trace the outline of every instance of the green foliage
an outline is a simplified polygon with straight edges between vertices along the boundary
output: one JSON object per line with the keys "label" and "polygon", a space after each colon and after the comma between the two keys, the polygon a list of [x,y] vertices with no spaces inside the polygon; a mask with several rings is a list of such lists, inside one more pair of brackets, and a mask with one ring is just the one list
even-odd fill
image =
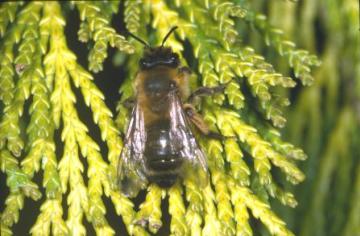
{"label": "green foliage", "polygon": [[113,28],[109,25],[109,21],[111,18],[112,13],[116,13],[118,7],[119,1],[113,1],[111,4],[115,6],[110,10],[115,11],[108,14],[105,3],[89,2],[75,2],[80,14],[81,24],[81,28],[79,32],[79,39],[84,42],[88,42],[90,37],[94,42],[93,48],[89,51],[89,70],[96,72],[103,70],[102,65],[104,61],[107,56],[107,50],[108,44],[118,49],[127,53],[134,53],[134,47],[125,40],[124,36],[117,34]]}
{"label": "green foliage", "polygon": [[[1,235],[12,235],[11,229],[18,220],[26,198],[42,201],[39,214],[29,233],[36,235],[84,235],[88,232],[84,225],[84,219],[91,224],[97,235],[114,235],[115,231],[106,220],[107,210],[103,198],[109,198],[117,214],[121,216],[128,233],[132,235],[146,235],[158,233],[163,224],[161,207],[165,199],[169,202],[170,235],[258,235],[261,231],[252,224],[254,218],[259,220],[271,235],[293,235],[285,223],[273,210],[270,199],[275,199],[283,205],[295,207],[297,202],[289,187],[280,180],[285,179],[291,184],[298,184],[306,178],[294,161],[307,159],[305,153],[282,139],[278,128],[285,125],[284,107],[290,104],[285,92],[297,84],[288,72],[280,73],[275,65],[268,62],[265,55],[255,49],[258,45],[247,42],[248,36],[257,30],[264,41],[259,44],[278,53],[277,57],[285,59],[287,67],[293,68],[294,74],[304,86],[313,83],[311,69],[319,65],[318,59],[307,51],[297,48],[293,42],[287,40],[282,31],[272,26],[267,18],[256,10],[256,4],[239,1],[206,1],[127,0],[123,4],[117,1],[105,2],[75,1],[71,3],[49,2],[3,3],[0,8],[0,61],[0,99],[3,105],[0,123],[0,157],[1,171],[5,173],[10,194],[6,198],[5,208],[1,215]],[[127,125],[129,112],[119,101],[116,120],[104,101],[105,96],[95,84],[92,75],[78,63],[76,55],[68,48],[64,31],[67,11],[77,10],[80,15],[78,37],[80,41],[89,45],[88,60],[89,70],[96,73],[102,70],[104,61],[108,56],[108,45],[116,49],[124,59],[120,64],[127,72],[120,90],[122,94],[121,101],[134,95],[132,83],[137,70],[137,62],[141,54],[141,45],[126,38],[110,25],[115,14],[119,14],[119,6],[124,7],[121,11],[127,30],[158,45],[170,28],[176,24],[179,28],[175,37],[170,37],[166,44],[182,55],[182,63],[191,67],[194,72],[191,78],[191,89],[201,85],[211,87],[227,83],[224,94],[217,95],[198,104],[198,108],[212,130],[233,137],[222,141],[197,137],[207,155],[211,178],[207,188],[201,188],[189,180],[180,182],[166,191],[153,184],[148,187],[145,199],[136,211],[133,202],[118,191],[115,185],[117,165],[122,146],[121,134]],[[74,90],[79,90],[87,107],[91,110],[93,121],[100,131],[102,140],[106,145],[107,151],[89,135],[89,126],[79,118],[77,100]],[[34,175],[41,171],[43,175],[42,185],[33,181]],[[61,133],[61,143],[55,144],[54,131]],[[55,151],[61,148],[63,152],[57,156]],[[45,190],[45,196],[41,196],[39,189]],[[26,120],[25,112],[29,114],[30,119]],[[67,209],[65,218],[63,204]],[[356,213],[352,219],[356,221]]]}
{"label": "green foliage", "polygon": [[[299,235],[360,235],[360,229],[359,198],[354,201],[359,192],[359,147],[360,121],[359,117],[360,79],[360,63],[359,4],[357,0],[335,1],[317,1],[305,0],[301,5],[286,3],[279,4],[271,3],[262,6],[271,9],[270,20],[286,28],[289,34],[298,39],[298,44],[321,52],[322,66],[313,72],[316,81],[312,87],[302,89],[296,97],[296,103],[289,111],[289,125],[286,131],[287,135],[294,144],[304,147],[305,152],[309,155],[309,159],[302,167],[308,179],[303,186],[295,189],[295,193],[299,200],[299,208],[291,212],[287,216],[290,226]],[[286,70],[290,69],[279,60],[274,60],[274,64],[282,66]],[[294,14],[296,11],[301,13],[298,17]],[[325,34],[318,38],[320,32]],[[277,16],[282,12],[282,17]]]}

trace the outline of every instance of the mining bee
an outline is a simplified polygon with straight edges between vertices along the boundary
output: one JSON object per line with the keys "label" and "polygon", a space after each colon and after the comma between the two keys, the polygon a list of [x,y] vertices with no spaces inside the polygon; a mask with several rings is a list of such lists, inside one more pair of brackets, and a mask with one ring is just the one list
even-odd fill
{"label": "mining bee", "polygon": [[161,46],[151,47],[143,40],[129,33],[132,37],[145,45],[143,56],[139,62],[139,70],[135,79],[134,87],[136,92],[135,97],[123,103],[132,108],[131,116],[125,136],[123,148],[119,159],[118,170],[118,184],[123,194],[130,197],[135,197],[141,189],[145,188],[149,182],[154,183],[163,188],[169,188],[180,178],[191,178],[196,184],[203,186],[207,184],[208,170],[206,158],[199,146],[190,127],[191,123],[203,134],[211,136],[218,136],[210,130],[191,103],[198,96],[210,95],[214,93],[223,91],[224,86],[211,88],[200,87],[190,95],[188,81],[191,72],[189,68],[180,66],[179,55],[163,45],[177,27],[173,27],[163,39]]}

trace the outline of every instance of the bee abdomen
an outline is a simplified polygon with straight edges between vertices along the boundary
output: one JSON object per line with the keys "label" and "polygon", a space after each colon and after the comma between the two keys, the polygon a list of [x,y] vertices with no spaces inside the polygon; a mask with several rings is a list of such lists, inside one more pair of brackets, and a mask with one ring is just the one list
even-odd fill
{"label": "bee abdomen", "polygon": [[147,177],[149,181],[157,184],[161,187],[171,187],[175,183],[182,165],[183,161],[176,147],[176,144],[172,143],[170,138],[169,131],[169,122],[165,120],[157,122],[149,127],[147,131],[147,139],[144,152],[145,158],[145,163],[147,171]]}
{"label": "bee abdomen", "polygon": [[157,156],[154,158],[149,157],[147,160],[147,166],[153,171],[165,171],[165,170],[169,171],[178,169],[181,167],[182,163],[183,162],[181,158],[177,157],[159,156]]}
{"label": "bee abdomen", "polygon": [[178,177],[180,169],[182,165],[182,159],[177,157],[178,158],[170,158],[162,156],[157,156],[152,158],[148,157],[146,161],[148,171],[147,176],[148,180],[151,182],[155,183],[160,187],[164,188],[168,188],[172,186],[176,181]]}
{"label": "bee abdomen", "polygon": [[156,174],[148,176],[148,180],[151,182],[156,183],[159,187],[164,188],[169,188],[174,185],[178,177],[178,174],[174,173],[156,173]]}

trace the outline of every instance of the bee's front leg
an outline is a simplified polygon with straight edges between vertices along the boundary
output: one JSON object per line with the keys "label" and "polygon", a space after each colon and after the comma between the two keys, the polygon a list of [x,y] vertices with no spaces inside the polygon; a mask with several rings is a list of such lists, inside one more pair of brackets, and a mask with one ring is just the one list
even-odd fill
{"label": "bee's front leg", "polygon": [[128,109],[132,109],[134,107],[136,100],[135,98],[131,97],[128,98],[121,102],[121,103],[124,107]]}
{"label": "bee's front leg", "polygon": [[178,72],[180,75],[184,75],[188,76],[191,75],[192,72],[190,68],[186,66],[185,66],[178,68]]}
{"label": "bee's front leg", "polygon": [[208,96],[210,96],[219,93],[223,93],[226,87],[229,83],[228,81],[227,83],[225,83],[215,87],[201,87],[197,88],[193,93],[192,92],[188,98],[187,102],[192,104],[197,97]]}
{"label": "bee's front leg", "polygon": [[193,105],[187,103],[183,105],[184,110],[186,114],[189,119],[196,127],[201,133],[210,138],[218,139],[219,140],[223,140],[227,138],[219,133],[211,131],[208,126],[203,119],[199,113],[197,113]]}

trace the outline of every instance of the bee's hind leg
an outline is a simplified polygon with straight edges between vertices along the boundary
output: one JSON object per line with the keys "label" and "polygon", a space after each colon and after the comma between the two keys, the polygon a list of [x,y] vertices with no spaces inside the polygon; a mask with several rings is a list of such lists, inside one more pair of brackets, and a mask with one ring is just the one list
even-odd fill
{"label": "bee's hind leg", "polygon": [[196,127],[202,134],[210,138],[221,140],[228,138],[228,137],[222,135],[222,134],[215,132],[211,131],[208,126],[203,119],[199,113],[198,114],[193,106],[193,105],[187,103],[183,105],[184,110],[186,114],[189,119]]}
{"label": "bee's hind leg", "polygon": [[133,224],[138,225],[144,228],[147,227],[147,226],[149,222],[149,220],[145,218],[141,218],[141,219],[134,220]]}
{"label": "bee's hind leg", "polygon": [[197,97],[206,96],[210,96],[219,93],[223,93],[225,89],[228,84],[229,83],[225,83],[215,87],[201,87],[197,88],[193,93],[192,92],[188,98],[187,102],[192,104]]}

